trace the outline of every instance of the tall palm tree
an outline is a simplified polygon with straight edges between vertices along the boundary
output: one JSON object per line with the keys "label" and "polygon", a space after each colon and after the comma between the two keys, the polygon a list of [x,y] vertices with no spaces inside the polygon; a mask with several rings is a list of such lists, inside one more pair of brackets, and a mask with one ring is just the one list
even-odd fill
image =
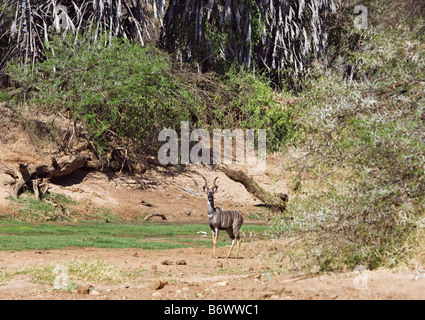
{"label": "tall palm tree", "polygon": [[33,0],[6,0],[0,7],[0,40],[9,44],[0,60],[0,69],[4,67],[6,62],[13,56],[18,56],[20,63],[33,64],[37,61],[43,61],[46,57],[45,53],[51,39],[54,34],[71,32],[76,35],[75,41],[78,41],[78,34],[90,31],[92,40],[96,42],[104,34],[106,39],[120,36],[142,44],[150,37],[148,28],[152,21],[151,17],[160,18],[165,9],[165,0],[159,0]]}
{"label": "tall palm tree", "polygon": [[221,63],[237,63],[251,69],[259,68],[266,72],[278,82],[283,74],[298,75],[304,72],[308,58],[320,55],[323,51],[327,42],[326,21],[327,15],[331,12],[335,12],[338,0],[261,0],[257,1],[247,0],[171,0],[166,14],[163,41],[165,47],[185,61],[196,60],[202,69],[208,69]]}

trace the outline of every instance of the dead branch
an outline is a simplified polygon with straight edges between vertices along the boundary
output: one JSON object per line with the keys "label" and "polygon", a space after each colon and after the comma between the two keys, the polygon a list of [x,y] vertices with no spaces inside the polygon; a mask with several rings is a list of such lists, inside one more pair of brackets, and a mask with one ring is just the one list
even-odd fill
{"label": "dead branch", "polygon": [[34,179],[33,181],[32,179],[34,194],[35,194],[35,198],[36,200],[40,200],[40,195],[39,184],[40,180],[38,179]]}
{"label": "dead branch", "polygon": [[42,193],[42,197],[43,199],[50,188],[51,188],[47,182],[44,183],[39,186],[42,187],[44,186],[44,189]]}
{"label": "dead branch", "polygon": [[153,217],[157,216],[162,218],[162,220],[166,220],[166,219],[165,215],[156,213],[151,213],[153,214],[150,214],[144,218],[144,221],[148,221],[152,219]]}
{"label": "dead branch", "polygon": [[179,189],[180,188],[185,191],[189,193],[197,196],[204,197],[204,195],[202,194],[196,193],[189,189],[179,185]]}
{"label": "dead branch", "polygon": [[256,197],[260,200],[270,209],[274,212],[284,212],[286,209],[286,204],[288,200],[288,195],[280,193],[278,194],[271,194],[267,192],[256,183],[252,178],[241,171],[234,170],[223,166],[219,169],[229,178],[234,181],[241,183],[246,189],[250,193]]}

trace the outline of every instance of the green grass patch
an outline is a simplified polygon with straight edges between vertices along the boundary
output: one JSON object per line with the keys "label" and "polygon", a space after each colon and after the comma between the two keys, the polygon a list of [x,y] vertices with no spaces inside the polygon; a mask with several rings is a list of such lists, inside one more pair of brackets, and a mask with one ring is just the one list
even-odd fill
{"label": "green grass patch", "polygon": [[63,194],[49,192],[44,196],[42,200],[37,200],[31,192],[28,191],[20,195],[19,199],[15,199],[9,196],[8,199],[13,203],[13,219],[18,219],[22,221],[35,223],[40,222],[56,222],[63,221],[74,222],[83,220],[100,221],[104,221],[107,219],[110,221],[116,221],[120,219],[107,208],[92,206],[90,202],[78,202]]}
{"label": "green grass patch", "polygon": [[[210,233],[208,226],[195,224],[182,225],[147,223],[68,223],[31,223],[19,221],[0,221],[0,250],[37,250],[58,249],[66,247],[87,247],[110,248],[135,248],[157,250],[190,247],[211,247],[211,237],[202,237],[197,232],[202,231]],[[243,227],[241,231],[263,233],[267,230],[267,226],[248,225]],[[226,241],[219,241],[218,246],[224,246],[230,244],[230,239]],[[227,234],[223,233],[221,235],[227,238]]]}

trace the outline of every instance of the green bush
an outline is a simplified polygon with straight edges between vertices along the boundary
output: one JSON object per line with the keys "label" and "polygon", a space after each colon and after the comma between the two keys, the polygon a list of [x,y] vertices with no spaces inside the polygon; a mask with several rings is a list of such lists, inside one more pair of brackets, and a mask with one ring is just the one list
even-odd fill
{"label": "green bush", "polygon": [[[225,105],[217,106],[214,110],[214,116],[216,120],[216,125],[225,128],[233,128],[236,122],[243,129],[268,129],[267,139],[268,149],[272,151],[280,150],[295,138],[297,130],[294,119],[297,114],[297,109],[292,106],[284,106],[279,96],[271,90],[271,82],[265,79],[248,72],[240,71],[236,71],[233,67],[226,75],[226,79],[223,85],[223,90],[228,97],[228,101]],[[288,98],[292,96],[287,93],[283,92],[279,94]]]}
{"label": "green bush", "polygon": [[171,62],[168,57],[153,48],[144,48],[119,40],[113,41],[110,46],[93,45],[88,40],[76,46],[70,45],[72,38],[65,41],[56,41],[45,62],[37,64],[31,74],[26,75],[25,67],[14,66],[12,75],[20,75],[18,80],[26,86],[35,86],[36,90],[33,94],[32,103],[43,105],[50,111],[59,111],[69,108],[76,118],[83,120],[92,134],[100,152],[116,137],[128,140],[128,144],[139,144],[142,150],[148,149],[155,143],[158,131],[165,127],[172,127],[181,120],[192,117],[196,119],[200,106],[199,102],[195,103],[193,94],[178,84],[178,78],[171,75]]}
{"label": "green bush", "polygon": [[293,220],[276,221],[276,232],[288,237],[299,237],[303,252],[304,266],[300,267],[299,260],[294,258],[300,269],[329,271],[355,268],[359,264],[371,269],[383,266],[395,266],[408,259],[417,241],[418,230],[423,228],[422,218],[425,201],[425,177],[424,166],[425,144],[425,93],[424,89],[425,69],[425,47],[414,34],[402,27],[388,31],[370,32],[362,52],[353,52],[357,62],[358,72],[366,75],[358,81],[347,80],[343,74],[329,70],[316,70],[315,77],[307,84],[301,100],[302,138],[298,141],[304,152],[303,157],[294,163],[301,186],[289,203],[286,217]]}
{"label": "green bush", "polygon": [[291,136],[292,128],[290,112],[278,109],[273,92],[263,80],[247,72],[230,72],[224,76],[194,73],[184,69],[176,70],[169,56],[154,47],[142,47],[120,39],[114,39],[107,47],[80,39],[75,46],[73,38],[51,42],[47,60],[42,63],[37,63],[31,72],[23,66],[9,65],[9,74],[21,84],[23,91],[31,89],[30,102],[36,109],[41,107],[52,112],[68,109],[72,111],[74,118],[82,120],[87,126],[96,144],[99,154],[112,147],[126,147],[134,151],[153,154],[159,146],[158,133],[165,128],[172,128],[179,132],[181,121],[189,121],[192,128],[240,128],[267,129],[270,133],[269,147],[276,148],[285,144]]}

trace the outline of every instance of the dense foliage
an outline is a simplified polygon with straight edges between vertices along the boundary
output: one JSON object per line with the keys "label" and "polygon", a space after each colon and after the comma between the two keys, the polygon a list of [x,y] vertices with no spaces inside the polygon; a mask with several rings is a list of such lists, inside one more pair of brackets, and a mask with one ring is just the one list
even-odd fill
{"label": "dense foliage", "polygon": [[[417,24],[412,27],[401,23],[386,25],[380,22],[376,28],[372,24],[368,31],[358,31],[347,26],[345,36],[360,39],[351,49],[346,43],[341,44],[339,53],[331,69],[319,67],[311,70],[312,77],[306,84],[302,97],[302,131],[299,142],[302,146],[303,155],[292,168],[298,173],[294,179],[294,196],[288,206],[287,216],[293,220],[277,220],[276,231],[290,237],[299,237],[299,244],[303,250],[297,253],[292,250],[290,268],[305,271],[318,270],[329,271],[362,266],[373,269],[382,266],[394,266],[412,257],[416,247],[423,241],[425,193],[425,47],[421,31],[424,22],[419,19]],[[393,11],[394,7],[380,8],[389,20],[395,21],[399,11]],[[352,73],[346,73],[349,65],[353,66]]]}
{"label": "dense foliage", "polygon": [[121,40],[112,40],[108,46],[93,45],[90,40],[82,41],[75,45],[72,37],[64,40],[60,38],[50,44],[56,54],[47,53],[48,59],[41,63],[36,63],[32,72],[28,72],[25,66],[19,64],[11,65],[9,71],[13,78],[22,85],[21,91],[25,91],[31,88],[29,103],[44,107],[46,111],[52,112],[70,110],[76,119],[83,120],[93,137],[100,155],[109,149],[122,147],[129,148],[137,152],[154,153],[159,146],[158,133],[165,128],[172,128],[180,132],[181,121],[189,121],[192,128],[263,128],[269,131],[269,148],[276,149],[285,144],[292,136],[291,112],[277,107],[278,103],[271,89],[267,83],[249,73],[236,73],[231,71],[224,76],[213,74],[199,74],[186,70],[175,70],[168,55],[152,47],[144,47]]}

